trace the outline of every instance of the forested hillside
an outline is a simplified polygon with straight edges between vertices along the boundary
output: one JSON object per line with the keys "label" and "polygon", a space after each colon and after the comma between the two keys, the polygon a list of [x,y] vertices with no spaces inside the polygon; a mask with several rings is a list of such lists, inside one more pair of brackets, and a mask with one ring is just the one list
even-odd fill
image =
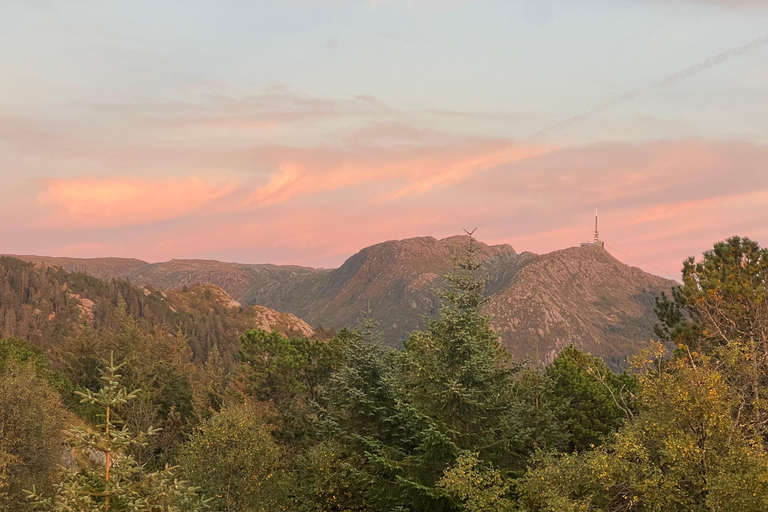
{"label": "forested hillside", "polygon": [[[49,331],[40,322],[27,321],[28,339],[0,339],[0,510],[99,512],[117,511],[462,512],[659,511],[730,510],[756,512],[768,509],[768,361],[764,356],[768,348],[768,252],[749,239],[732,238],[718,244],[698,262],[692,258],[684,263],[683,286],[656,302],[658,338],[633,359],[629,371],[615,374],[603,361],[572,346],[564,347],[547,366],[514,364],[484,312],[488,302],[472,243],[449,275],[437,318],[408,338],[399,352],[379,343],[375,321],[324,339],[249,328],[237,338],[232,363],[226,366],[215,344],[202,356],[194,355],[181,328],[150,323],[166,300],[169,312],[201,321],[217,310],[240,311],[229,296],[210,286],[183,291],[179,297],[131,287],[120,281],[109,284],[4,259],[6,312],[52,303],[46,311],[58,329]],[[88,303],[67,295],[89,292],[93,317],[82,309]],[[118,290],[116,301],[97,308],[111,289]],[[42,335],[58,335],[56,346]]]}
{"label": "forested hillside", "polygon": [[102,280],[84,273],[69,273],[58,267],[27,262],[11,257],[0,257],[0,332],[5,338],[12,337],[30,341],[31,345],[46,351],[54,350],[83,326],[96,332],[116,329],[123,310],[143,332],[174,335],[179,331],[187,340],[195,361],[204,361],[212,347],[217,347],[229,361],[234,355],[237,339],[246,329],[259,327],[269,330],[277,329],[287,335],[297,334],[311,336],[315,333],[309,325],[295,317],[260,307],[243,307],[219,288],[209,285],[200,285],[167,292],[147,287],[138,287],[123,279]]}

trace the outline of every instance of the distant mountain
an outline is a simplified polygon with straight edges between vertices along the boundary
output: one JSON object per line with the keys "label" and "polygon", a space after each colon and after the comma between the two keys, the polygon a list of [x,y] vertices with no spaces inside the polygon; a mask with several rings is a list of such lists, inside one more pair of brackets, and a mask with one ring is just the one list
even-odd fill
{"label": "distant mountain", "polygon": [[[201,283],[210,283],[223,289],[236,300],[244,304],[266,306],[281,311],[290,312],[306,319],[300,312],[311,305],[317,295],[313,291],[314,287],[330,274],[330,271],[296,266],[283,266],[266,264],[258,265],[227,263],[209,260],[172,260],[167,262],[146,265],[122,276],[127,278],[133,283],[139,285],[150,285],[163,289],[176,289]],[[302,301],[306,297],[308,301]]]}
{"label": "distant mountain", "polygon": [[[125,263],[125,276],[134,284],[170,290],[206,283],[219,287],[241,304],[263,306],[294,315],[311,325],[336,328],[359,325],[368,310],[379,325],[384,342],[399,347],[410,333],[427,325],[424,317],[436,317],[440,304],[437,291],[446,287],[443,276],[451,271],[455,258],[463,258],[468,236],[457,236],[440,240],[429,237],[384,242],[363,249],[334,270],[289,266],[227,263],[205,260],[176,260],[154,264]],[[488,312],[504,344],[518,360],[537,357],[546,361],[562,348],[573,343],[617,366],[630,354],[635,352],[653,337],[654,299],[663,291],[668,291],[675,283],[621,263],[600,247],[576,247],[541,255],[517,252],[509,245],[490,246],[476,241],[477,257],[483,262],[481,272],[487,278]],[[78,260],[76,264],[90,273],[106,272],[104,260]],[[116,262],[109,269],[118,270]]]}
{"label": "distant mountain", "polygon": [[148,265],[145,261],[129,258],[119,258],[113,257],[84,259],[78,258],[36,256],[24,255],[4,255],[33,263],[60,267],[64,270],[71,273],[82,272],[101,279],[123,278],[129,275],[133,272]]}

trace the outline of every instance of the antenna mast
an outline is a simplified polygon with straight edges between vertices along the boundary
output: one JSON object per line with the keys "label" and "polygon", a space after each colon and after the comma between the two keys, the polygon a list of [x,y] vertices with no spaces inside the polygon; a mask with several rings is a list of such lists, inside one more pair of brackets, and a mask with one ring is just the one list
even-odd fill
{"label": "antenna mast", "polygon": [[595,224],[594,239],[594,243],[598,245],[599,240],[598,221],[598,211],[596,207],[595,216]]}
{"label": "antenna mast", "polygon": [[600,241],[599,237],[598,224],[598,211],[596,207],[595,214],[595,224],[594,237],[593,242],[589,242],[581,243],[581,247],[593,247],[595,246],[603,248],[605,247],[604,242]]}

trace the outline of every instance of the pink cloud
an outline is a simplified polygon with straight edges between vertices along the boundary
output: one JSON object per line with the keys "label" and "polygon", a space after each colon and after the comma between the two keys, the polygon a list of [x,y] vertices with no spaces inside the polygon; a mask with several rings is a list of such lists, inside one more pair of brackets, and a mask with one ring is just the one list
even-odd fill
{"label": "pink cloud", "polygon": [[261,214],[230,218],[225,222],[195,222],[174,229],[173,234],[162,230],[143,239],[143,258],[152,261],[166,260],[179,256],[213,258],[229,261],[292,264],[316,266],[336,266],[362,247],[386,240],[412,236],[454,234],[453,227],[442,233],[447,216],[426,205],[403,208],[361,204],[351,201],[344,204],[331,204],[310,208],[284,204],[267,207]]}
{"label": "pink cloud", "polygon": [[42,180],[43,191],[38,196],[38,203],[49,213],[38,222],[38,227],[66,229],[85,229],[139,225],[188,215],[234,191],[234,185],[217,185],[196,177],[180,179],[88,178],[58,179]]}

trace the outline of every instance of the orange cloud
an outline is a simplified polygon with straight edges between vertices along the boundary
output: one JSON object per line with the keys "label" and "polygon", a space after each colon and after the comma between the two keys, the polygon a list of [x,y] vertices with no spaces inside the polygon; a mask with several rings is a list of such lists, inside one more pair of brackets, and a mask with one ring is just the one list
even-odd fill
{"label": "orange cloud", "polygon": [[99,179],[95,178],[49,179],[42,182],[44,189],[38,197],[38,203],[51,212],[39,222],[37,227],[86,229],[137,225],[175,218],[195,212],[233,191],[234,185],[215,185],[195,176],[184,179],[147,179],[117,178]]}
{"label": "orange cloud", "polygon": [[377,147],[357,147],[353,150],[293,150],[285,147],[274,156],[279,162],[279,168],[271,177],[268,183],[256,190],[248,200],[248,204],[263,206],[284,202],[294,197],[373,183],[383,190],[375,197],[375,202],[385,202],[405,196],[422,194],[438,187],[450,185],[462,181],[477,171],[534,157],[553,150],[543,146],[521,146],[508,139],[471,139],[447,141],[441,144],[433,144],[410,147],[381,148]]}

